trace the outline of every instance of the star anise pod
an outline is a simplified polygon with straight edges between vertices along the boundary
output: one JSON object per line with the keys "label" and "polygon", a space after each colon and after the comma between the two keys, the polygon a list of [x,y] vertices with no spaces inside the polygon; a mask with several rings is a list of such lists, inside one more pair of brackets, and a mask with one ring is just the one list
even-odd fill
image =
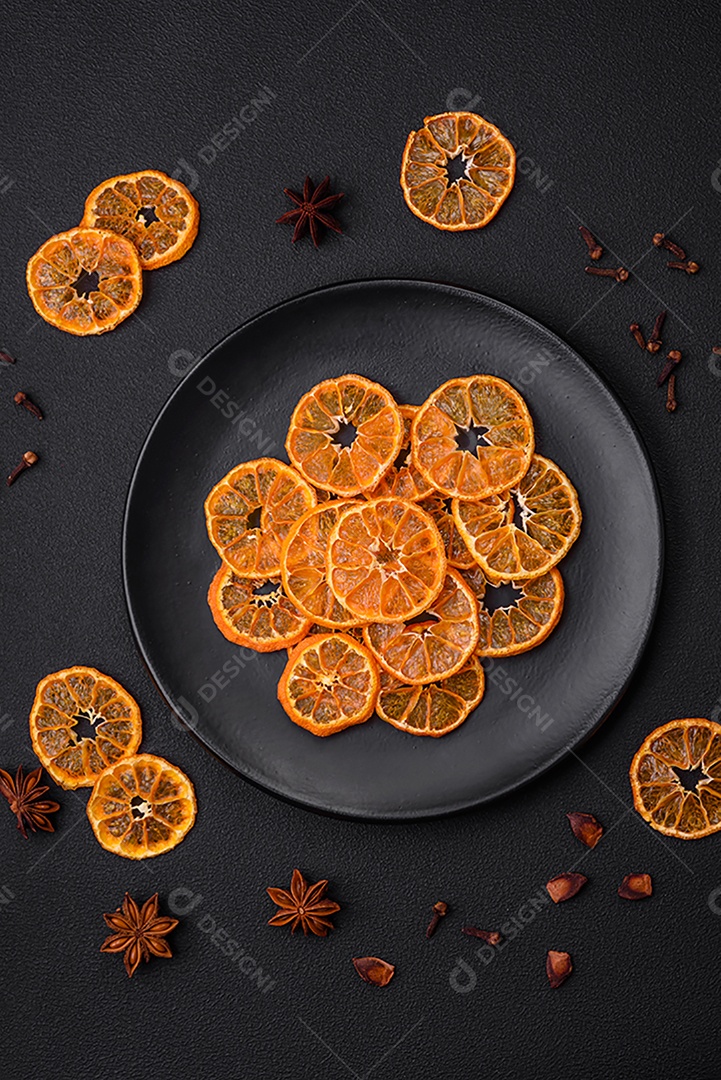
{"label": "star anise pod", "polygon": [[123,953],[125,966],[129,977],[133,975],[142,960],[149,961],[151,956],[171,958],[172,952],[165,938],[178,924],[178,919],[158,915],[159,904],[157,892],[141,908],[126,892],[122,907],[113,913],[107,913],[103,916],[107,924],[115,933],[108,936],[101,947],[101,952],[116,953]]}
{"label": "star anise pod", "polygon": [[330,184],[329,175],[314,189],[310,177],[306,176],[302,196],[288,188],[284,188],[284,192],[297,206],[293,209],[288,211],[276,220],[276,223],[295,222],[295,227],[292,239],[293,244],[302,237],[308,227],[315,247],[319,246],[318,242],[323,227],[331,229],[339,234],[343,232],[337,220],[326,212],[344,197],[344,193],[334,194],[327,194]]}
{"label": "star anise pod", "polygon": [[340,905],[333,901],[323,898],[328,884],[327,880],[322,880],[312,885],[308,884],[299,870],[295,869],[292,876],[290,891],[271,887],[266,890],[271,899],[281,910],[269,920],[269,925],[280,926],[291,924],[291,933],[300,925],[305,935],[310,931],[317,936],[326,937],[328,930],[335,928],[328,917],[340,910]]}
{"label": "star anise pod", "polygon": [[42,799],[43,795],[49,791],[48,785],[40,785],[43,770],[41,766],[24,776],[23,767],[19,765],[15,779],[5,770],[0,769],[0,792],[7,800],[11,810],[17,817],[17,826],[24,838],[28,839],[26,825],[34,832],[40,830],[54,833],[54,828],[47,815],[58,811],[60,807],[57,802]]}

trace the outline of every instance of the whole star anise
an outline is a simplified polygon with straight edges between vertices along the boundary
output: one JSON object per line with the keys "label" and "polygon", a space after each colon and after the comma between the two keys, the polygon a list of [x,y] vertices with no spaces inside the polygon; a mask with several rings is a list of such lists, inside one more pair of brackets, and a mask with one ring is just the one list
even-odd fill
{"label": "whole star anise", "polygon": [[291,924],[291,933],[301,924],[305,935],[310,931],[317,936],[326,937],[328,930],[335,928],[328,917],[340,910],[340,905],[333,901],[323,898],[328,884],[327,880],[322,880],[312,885],[308,884],[299,870],[295,869],[292,876],[290,891],[276,888],[267,888],[268,895],[281,910],[269,920],[269,925],[280,926]]}
{"label": "whole star anise", "polygon": [[129,977],[133,975],[142,960],[149,961],[151,956],[166,958],[172,958],[172,952],[168,944],[164,939],[178,924],[178,919],[158,915],[159,905],[157,892],[141,907],[126,893],[121,909],[103,916],[107,924],[115,933],[108,936],[101,947],[101,952],[116,953],[123,953],[125,966]]}
{"label": "whole star anise", "polygon": [[17,826],[24,838],[28,838],[26,829],[28,825],[34,833],[38,829],[48,832],[54,832],[54,828],[47,815],[59,810],[59,804],[54,801],[41,799],[43,795],[49,791],[48,785],[40,785],[43,770],[41,766],[24,776],[23,767],[19,765],[15,779],[5,770],[0,769],[0,792],[7,800],[11,810],[17,817]]}
{"label": "whole star anise", "polygon": [[334,194],[327,194],[331,182],[328,175],[314,190],[310,177],[306,176],[302,196],[288,188],[284,188],[284,193],[296,204],[296,208],[288,211],[276,220],[276,223],[295,222],[295,227],[292,239],[293,244],[302,237],[308,227],[315,247],[318,248],[322,227],[326,227],[340,234],[342,230],[336,219],[326,212],[344,197],[344,193]]}

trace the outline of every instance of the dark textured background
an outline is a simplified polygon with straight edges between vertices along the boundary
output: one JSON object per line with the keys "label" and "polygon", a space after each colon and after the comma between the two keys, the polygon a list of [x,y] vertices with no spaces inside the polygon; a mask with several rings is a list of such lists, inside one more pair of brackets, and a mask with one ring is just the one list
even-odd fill
{"label": "dark textured background", "polygon": [[[0,119],[0,344],[19,359],[0,373],[0,452],[7,471],[27,448],[39,451],[41,463],[2,496],[3,585],[0,765],[33,764],[25,721],[38,678],[70,663],[91,663],[122,681],[143,706],[146,747],[184,766],[196,784],[201,812],[195,830],[175,853],[137,866],[99,848],[84,819],[84,796],[62,791],[56,834],[21,840],[5,810],[0,843],[1,1072],[4,1078],[177,1077],[557,1077],[711,1080],[720,1074],[717,1005],[721,873],[719,837],[687,845],[657,836],[631,812],[626,772],[631,755],[650,728],[673,717],[719,713],[719,375],[709,349],[721,336],[718,316],[720,169],[717,11],[713,5],[653,5],[630,21],[626,4],[446,5],[335,3],[193,5],[179,0],[142,10],[125,5],[6,4]],[[127,483],[149,425],[177,381],[176,371],[251,315],[310,287],[373,275],[440,279],[479,289],[516,306],[562,335],[603,373],[636,420],[653,459],[663,499],[669,549],[660,611],[645,658],[618,712],[580,754],[515,796],[459,818],[408,826],[374,826],[323,819],[273,800],[234,777],[173,724],[135,653],[121,589],[120,532]],[[142,308],[116,332],[93,341],[65,336],[37,319],[23,287],[25,261],[48,235],[78,222],[86,193],[103,178],[145,166],[184,171],[202,205],[201,233],[189,257],[146,279]],[[396,182],[404,136],[429,113],[468,105],[500,124],[519,150],[520,175],[508,203],[489,229],[446,236],[410,216]],[[164,904],[194,904],[173,936],[174,961],[155,961],[129,982],[118,959],[100,954],[103,912],[115,908],[126,889],[141,899],[158,889]],[[263,886],[286,884],[296,864],[311,877],[327,876],[343,909],[328,940],[305,940],[264,925],[272,910]],[[300,184],[306,170],[319,180],[327,170],[346,197],[339,213],[346,231],[316,252],[273,221],[287,207],[281,187]],[[627,332],[632,317],[648,326],[661,305],[670,307],[665,344],[683,349],[678,412],[669,417],[653,384],[657,363],[642,356]],[[586,277],[577,221],[583,219],[634,273],[625,287]],[[465,919],[494,927],[516,917],[524,929],[487,965],[458,931]],[[579,864],[592,882],[575,901],[557,909],[529,905],[549,875]],[[673,232],[704,267],[695,279],[669,270],[649,239],[657,229]],[[571,808],[596,812],[610,835],[588,856],[571,836],[562,814]],[[396,980],[383,992],[359,983],[349,958],[367,952],[397,963]],[[548,991],[543,960],[549,946],[571,951],[576,972],[559,992]],[[634,906],[615,897],[617,882],[629,870],[654,876],[654,899]],[[422,939],[428,908],[443,897],[454,909],[432,943]],[[11,404],[17,388],[31,393],[48,413],[42,427]],[[209,162],[211,137],[241,114],[245,128]],[[273,981],[265,993],[241,968],[241,949]],[[471,967],[452,975],[459,956]]]}

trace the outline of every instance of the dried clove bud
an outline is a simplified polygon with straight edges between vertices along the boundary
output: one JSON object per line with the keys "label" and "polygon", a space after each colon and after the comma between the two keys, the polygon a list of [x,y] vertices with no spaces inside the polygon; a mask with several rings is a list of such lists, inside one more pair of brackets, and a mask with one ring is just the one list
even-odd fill
{"label": "dried clove bud", "polygon": [[429,938],[433,936],[437,928],[441,918],[447,914],[448,910],[448,903],[441,901],[439,901],[434,904],[432,909],[433,913],[426,931],[426,937]]}
{"label": "dried clove bud", "polygon": [[629,329],[635,340],[641,349],[645,350],[647,347],[647,343],[645,339],[638,323],[635,322],[630,324]]}
{"label": "dried clove bud", "polygon": [[618,890],[618,895],[623,898],[629,900],[638,900],[646,898],[652,895],[653,889],[651,875],[645,874],[630,874],[625,876]]}
{"label": "dried clove bud", "polygon": [[389,983],[393,976],[395,971],[395,966],[381,959],[374,957],[364,957],[360,958],[352,958],[353,964],[357,972],[363,980],[373,985],[381,987],[385,986]]}
{"label": "dried clove bud", "polygon": [[551,988],[558,988],[568,977],[571,973],[573,969],[571,958],[568,952],[549,950],[547,954],[546,967],[546,971]]}
{"label": "dried clove bud", "polygon": [[495,931],[491,932],[482,930],[472,926],[464,926],[460,929],[464,935],[479,939],[490,945],[498,945],[503,939],[501,934]]}
{"label": "dried clove bud", "polygon": [[660,387],[669,377],[682,358],[682,353],[678,350],[669,350],[667,362],[659,375],[657,379],[657,387]]}
{"label": "dried clove bud", "polygon": [[683,262],[681,261],[667,261],[667,267],[677,269],[684,270],[689,274],[694,274],[699,271],[700,267],[698,263],[694,261]]}
{"label": "dried clove bud", "polygon": [[588,880],[585,876],[579,873],[570,872],[561,874],[551,880],[546,884],[546,888],[552,900],[556,903],[561,903],[575,896],[587,882]]}
{"label": "dried clove bud", "polygon": [[654,246],[667,249],[676,255],[677,259],[686,260],[686,253],[684,249],[667,238],[664,233],[659,232],[653,235],[652,241]]}
{"label": "dried clove bud", "polygon": [[575,837],[589,848],[594,848],[602,837],[603,833],[603,827],[597,820],[594,815],[581,812],[574,812],[566,814],[572,830]]}
{"label": "dried clove bud", "polygon": [[662,344],[661,335],[662,330],[667,312],[664,308],[656,318],[652,331],[646,346],[647,350],[651,353],[657,353],[660,349]]}

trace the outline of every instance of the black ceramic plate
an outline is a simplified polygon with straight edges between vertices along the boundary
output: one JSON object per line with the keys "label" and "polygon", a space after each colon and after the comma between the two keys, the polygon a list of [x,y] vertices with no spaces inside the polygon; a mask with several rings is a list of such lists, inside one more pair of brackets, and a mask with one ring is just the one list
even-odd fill
{"label": "black ceramic plate", "polygon": [[[333,287],[292,300],[248,322],[211,351],[182,382],[157,419],[141,453],[129,492],[124,531],[124,577],[130,616],[143,657],[166,700],[205,745],[240,774],[276,794],[315,809],[366,819],[408,819],[447,813],[479,804],[530,781],[577,745],[603,721],[626,687],[649,634],[658,596],[662,566],[662,527],[656,487],[647,458],[627,414],[592,369],[556,336],[518,312],[481,295],[448,286],[408,281],[375,281]],[[560,624],[543,645],[523,656],[486,663],[487,692],[480,706],[458,730],[439,740],[405,734],[377,718],[324,740],[307,733],[288,720],[275,696],[286,653],[258,655],[233,647],[214,627],[205,594],[219,561],[206,536],[203,505],[207,492],[235,463],[263,455],[285,458],[284,444],[290,412],[302,394],[318,381],[352,371],[384,383],[400,402],[418,403],[447,378],[485,371],[506,378],[524,394],[534,419],[538,451],[558,462],[578,488],[584,516],[582,535],[561,565],[567,602]]]}

